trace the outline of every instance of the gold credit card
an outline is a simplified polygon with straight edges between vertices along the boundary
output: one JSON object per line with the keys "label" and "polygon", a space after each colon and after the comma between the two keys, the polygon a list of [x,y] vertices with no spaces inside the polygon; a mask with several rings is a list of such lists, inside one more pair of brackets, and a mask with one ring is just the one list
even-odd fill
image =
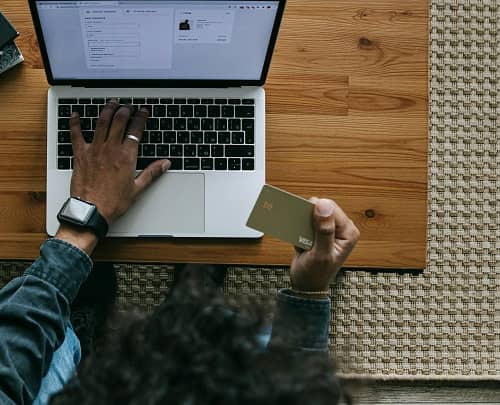
{"label": "gold credit card", "polygon": [[314,243],[313,213],[314,207],[313,203],[305,199],[292,194],[270,185],[264,185],[246,224],[247,226],[263,233],[293,244],[298,247],[306,250],[310,250]]}

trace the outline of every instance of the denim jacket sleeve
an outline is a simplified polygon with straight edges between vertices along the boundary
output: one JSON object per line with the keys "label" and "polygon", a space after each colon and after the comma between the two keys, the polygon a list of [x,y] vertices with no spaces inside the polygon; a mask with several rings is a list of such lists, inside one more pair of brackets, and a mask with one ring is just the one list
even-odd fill
{"label": "denim jacket sleeve", "polygon": [[42,378],[47,372],[54,352],[63,341],[70,314],[70,306],[83,282],[87,278],[92,266],[91,259],[81,250],[65,242],[55,239],[49,239],[41,246],[40,256],[26,271],[23,275],[12,280],[0,291],[0,404],[31,404],[38,392]]}
{"label": "denim jacket sleeve", "polygon": [[271,349],[273,344],[278,342],[293,349],[303,351],[328,352],[328,339],[330,319],[330,308],[331,304],[329,298],[321,299],[309,299],[293,296],[289,289],[284,289],[278,292],[276,307],[269,346]]}

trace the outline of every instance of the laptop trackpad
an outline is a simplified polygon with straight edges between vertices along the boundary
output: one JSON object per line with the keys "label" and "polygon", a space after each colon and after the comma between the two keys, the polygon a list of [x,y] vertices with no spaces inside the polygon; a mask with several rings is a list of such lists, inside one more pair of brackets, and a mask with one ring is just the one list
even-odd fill
{"label": "laptop trackpad", "polygon": [[129,234],[152,236],[161,236],[202,234],[205,229],[205,182],[203,174],[166,173],[153,184],[146,191],[126,214],[111,227],[110,236],[117,233],[124,235]]}

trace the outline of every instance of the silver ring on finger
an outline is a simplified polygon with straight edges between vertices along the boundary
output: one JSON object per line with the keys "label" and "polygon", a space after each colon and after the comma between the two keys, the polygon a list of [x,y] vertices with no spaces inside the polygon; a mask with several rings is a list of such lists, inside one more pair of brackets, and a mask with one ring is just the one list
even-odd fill
{"label": "silver ring on finger", "polygon": [[127,134],[126,137],[126,139],[129,139],[138,143],[140,143],[140,139],[136,136],[132,134]]}

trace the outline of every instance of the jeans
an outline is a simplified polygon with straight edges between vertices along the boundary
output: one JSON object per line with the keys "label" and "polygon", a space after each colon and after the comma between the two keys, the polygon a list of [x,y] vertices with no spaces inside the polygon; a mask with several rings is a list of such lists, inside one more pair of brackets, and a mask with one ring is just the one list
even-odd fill
{"label": "jeans", "polygon": [[65,339],[62,344],[54,353],[49,369],[43,378],[39,392],[32,405],[44,405],[48,404],[51,396],[56,393],[62,390],[68,381],[75,375],[77,367],[81,359],[81,350],[80,343],[72,328],[70,323],[66,329]]}

